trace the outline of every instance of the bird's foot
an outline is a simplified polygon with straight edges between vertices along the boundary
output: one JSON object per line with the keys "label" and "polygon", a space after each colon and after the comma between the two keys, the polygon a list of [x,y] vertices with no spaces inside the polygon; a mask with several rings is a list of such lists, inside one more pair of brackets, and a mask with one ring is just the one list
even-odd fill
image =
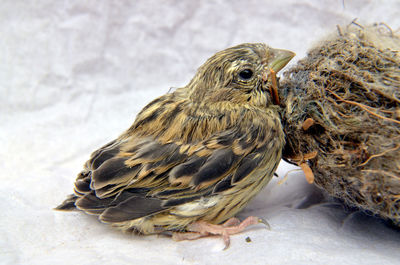
{"label": "bird's foot", "polygon": [[174,232],[172,236],[173,240],[177,241],[186,240],[192,240],[208,236],[217,235],[221,236],[224,241],[225,246],[224,250],[228,248],[230,244],[230,235],[236,234],[242,232],[246,227],[260,223],[263,223],[269,230],[270,227],[267,221],[261,218],[253,216],[250,216],[241,222],[236,218],[231,218],[227,220],[227,221],[220,225],[211,224],[204,221],[198,221],[191,224],[187,227],[188,232]]}

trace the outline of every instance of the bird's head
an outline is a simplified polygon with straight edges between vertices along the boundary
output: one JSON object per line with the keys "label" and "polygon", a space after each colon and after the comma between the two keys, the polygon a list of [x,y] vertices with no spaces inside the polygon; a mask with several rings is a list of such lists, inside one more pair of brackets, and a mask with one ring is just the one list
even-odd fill
{"label": "bird's head", "polygon": [[265,106],[274,103],[274,95],[270,93],[271,81],[271,71],[276,72],[280,71],[295,55],[292,51],[271,48],[264,44],[260,43],[245,43],[224,50],[217,53],[207,60],[198,70],[195,76],[185,88],[187,93],[193,101],[213,102],[226,101],[230,101],[236,103],[242,103]]}

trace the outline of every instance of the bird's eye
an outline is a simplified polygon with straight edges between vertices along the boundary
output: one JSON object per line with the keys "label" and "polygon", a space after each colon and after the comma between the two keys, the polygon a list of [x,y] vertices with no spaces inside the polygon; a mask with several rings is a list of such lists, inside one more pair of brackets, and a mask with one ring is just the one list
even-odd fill
{"label": "bird's eye", "polygon": [[250,69],[245,69],[239,72],[239,77],[243,80],[250,80],[248,79],[252,78],[253,74],[253,71]]}

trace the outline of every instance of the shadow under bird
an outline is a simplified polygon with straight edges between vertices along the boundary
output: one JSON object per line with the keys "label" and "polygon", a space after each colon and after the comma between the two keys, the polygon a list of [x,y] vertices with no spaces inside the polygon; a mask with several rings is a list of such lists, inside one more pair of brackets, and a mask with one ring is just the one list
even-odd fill
{"label": "shadow under bird", "polygon": [[101,221],[126,231],[134,231],[142,234],[171,233],[175,240],[193,239],[210,235],[221,235],[228,248],[230,235],[243,231],[247,226],[262,222],[267,224],[263,219],[251,216],[241,222],[234,217],[271,179],[280,161],[285,140],[278,112],[279,98],[277,94],[275,73],[282,69],[295,54],[286,50],[274,49],[260,43],[245,43],[218,52],[202,65],[188,85],[155,99],[142,109],[131,127],[116,139],[92,153],[75,182],[75,194],[71,195],[56,209],[61,210],[79,209],[89,214],[97,215]]}

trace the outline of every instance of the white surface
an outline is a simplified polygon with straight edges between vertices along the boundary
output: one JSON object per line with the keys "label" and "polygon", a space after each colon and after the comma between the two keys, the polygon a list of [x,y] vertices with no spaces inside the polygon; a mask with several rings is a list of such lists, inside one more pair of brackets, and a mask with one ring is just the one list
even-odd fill
{"label": "white surface", "polygon": [[[82,213],[64,213],[51,210],[72,192],[73,182],[83,163],[92,151],[117,136],[130,125],[138,111],[152,99],[188,82],[197,68],[214,52],[242,42],[266,42],[273,47],[290,49],[298,54],[295,61],[304,56],[307,49],[321,37],[335,30],[337,24],[347,24],[357,17],[360,22],[385,22],[394,29],[400,28],[400,1],[347,1],[343,0],[305,1],[289,0],[267,1],[28,1],[4,0],[0,3],[0,135],[0,264],[270,264],[400,264],[400,232],[388,227],[380,221],[357,212],[352,214],[346,213],[340,206],[322,201],[319,192],[307,184],[300,173],[292,173],[284,184],[278,185],[275,179],[239,216],[257,215],[266,218],[272,226],[271,232],[257,226],[231,238],[231,247],[224,252],[222,240],[218,238],[208,238],[195,241],[173,242],[170,238],[153,236],[142,237],[123,234]],[[289,168],[281,166],[279,172],[282,177]],[[244,241],[248,235],[253,242]]]}

